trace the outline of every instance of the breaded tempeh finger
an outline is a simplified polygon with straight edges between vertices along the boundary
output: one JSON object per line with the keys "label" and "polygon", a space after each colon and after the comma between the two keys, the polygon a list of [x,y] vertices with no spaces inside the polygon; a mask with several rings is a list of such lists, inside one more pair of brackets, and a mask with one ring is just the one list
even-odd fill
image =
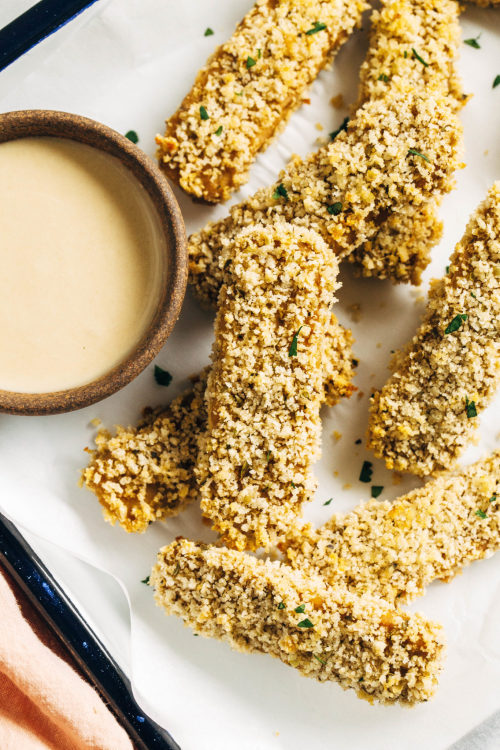
{"label": "breaded tempeh finger", "polygon": [[383,458],[389,468],[426,476],[451,468],[471,438],[478,424],[477,415],[487,406],[500,382],[500,183],[495,183],[470,220],[463,238],[458,244],[450,260],[449,274],[431,286],[426,313],[417,333],[405,349],[394,356],[394,372],[382,390],[375,393],[371,400],[368,443],[378,457]]}
{"label": "breaded tempeh finger", "polygon": [[427,620],[420,614],[407,614],[372,596],[357,597],[343,588],[328,588],[319,576],[306,576],[278,562],[259,560],[243,552],[194,543],[183,538],[160,550],[149,581],[155,590],[155,601],[169,614],[175,614],[201,635],[226,641],[238,651],[266,653],[299,670],[302,674],[322,682],[336,681],[345,689],[353,688],[359,696],[371,702],[413,704],[427,700],[435,691],[444,653],[442,627],[437,623]]}
{"label": "breaded tempeh finger", "polygon": [[[194,475],[194,467],[198,453],[198,438],[205,431],[207,422],[204,395],[209,367],[193,379],[193,386],[164,407],[147,411],[147,417],[135,428],[118,427],[116,435],[112,435],[106,430],[100,431],[96,438],[96,449],[89,451],[91,458],[89,465],[82,473],[82,483],[95,493],[102,506],[105,519],[113,524],[117,521],[127,532],[144,532],[153,521],[176,515],[198,496],[198,490]],[[343,397],[349,397],[355,388],[351,383],[354,371],[351,346],[352,333],[340,325],[332,312],[325,340],[324,401],[331,407]]]}
{"label": "breaded tempeh finger", "polygon": [[[439,237],[440,225],[434,214],[437,198],[453,187],[453,173],[461,164],[461,126],[456,114],[461,100],[452,61],[458,43],[457,4],[452,0],[443,0],[436,9],[428,0],[387,0],[381,14],[376,16],[370,46],[378,74],[376,82],[365,72],[361,87],[360,104],[346,131],[340,132],[334,141],[303,160],[294,158],[272,187],[259,190],[256,194],[233,208],[228,217],[190,236],[190,279],[198,295],[205,303],[215,304],[223,276],[220,255],[225,242],[230,242],[243,227],[256,222],[284,219],[319,231],[339,257],[347,257],[363,244],[369,256],[362,273],[388,276],[394,280],[417,282],[428,261],[429,248]],[[431,73],[411,50],[425,38],[428,32],[436,62]],[[378,81],[379,76],[392,74],[393,59],[398,59],[393,78]],[[409,227],[397,214],[414,216]],[[401,33],[396,35],[394,16],[400,19]],[[401,53],[401,60],[393,55],[393,33],[395,49]],[[393,236],[399,232],[405,235],[402,242]],[[416,226],[418,237],[412,236]]]}
{"label": "breaded tempeh finger", "polygon": [[247,181],[249,170],[259,150],[265,148],[299,105],[306,89],[360,22],[362,13],[368,6],[364,0],[259,0],[239,25],[230,40],[216,50],[199,73],[191,90],[175,114],[167,120],[165,136],[157,136],[159,163],[169,177],[175,181],[187,192],[208,202],[226,200],[232,191]]}
{"label": "breaded tempeh finger", "polygon": [[320,455],[320,407],[324,397],[323,377],[326,329],[335,292],[338,267],[320,236],[303,228],[278,223],[271,225],[250,227],[239,235],[228,250],[229,270],[219,296],[211,368],[206,389],[208,424],[206,435],[200,440],[200,450],[196,469],[200,490],[202,511],[227,545],[241,549],[271,546],[281,537],[300,512],[303,502],[311,499],[316,483],[312,475],[312,464]]}
{"label": "breaded tempeh finger", "polygon": [[392,503],[373,500],[359,505],[351,513],[335,515],[319,529],[307,525],[292,532],[284,550],[287,563],[303,572],[315,572],[321,575],[329,585],[341,586],[358,595],[369,593],[391,602],[404,603],[423,594],[427,585],[438,579],[449,581],[464,567],[474,561],[489,557],[500,548],[500,450],[454,475],[444,475],[409,493]]}

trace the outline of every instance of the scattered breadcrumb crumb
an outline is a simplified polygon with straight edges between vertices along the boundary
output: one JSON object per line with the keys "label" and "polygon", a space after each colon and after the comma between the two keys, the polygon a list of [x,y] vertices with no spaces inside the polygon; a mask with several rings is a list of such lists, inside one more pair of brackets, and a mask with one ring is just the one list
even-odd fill
{"label": "scattered breadcrumb crumb", "polygon": [[342,436],[342,433],[336,430],[334,430],[332,434],[332,435],[337,443],[341,438]]}
{"label": "scattered breadcrumb crumb", "polygon": [[332,97],[330,101],[330,102],[334,108],[342,108],[344,104],[344,98],[342,92],[337,95]]}
{"label": "scattered breadcrumb crumb", "polygon": [[417,614],[406,613],[373,596],[357,597],[343,587],[329,588],[319,576],[304,574],[278,562],[264,561],[239,551],[199,544],[183,539],[179,539],[160,550],[149,583],[154,587],[156,603],[168,614],[177,615],[198,634],[225,641],[238,651],[266,653],[295,668],[304,675],[322,682],[335,681],[345,689],[353,688],[359,697],[388,704],[397,703],[412,705],[429,699],[435,691],[444,656],[444,639],[441,626]]}

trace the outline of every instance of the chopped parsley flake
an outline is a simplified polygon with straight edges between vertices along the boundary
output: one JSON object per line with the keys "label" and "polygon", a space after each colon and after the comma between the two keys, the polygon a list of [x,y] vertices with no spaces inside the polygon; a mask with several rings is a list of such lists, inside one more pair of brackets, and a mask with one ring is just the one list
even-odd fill
{"label": "chopped parsley flake", "polygon": [[163,386],[169,386],[172,381],[173,377],[170,372],[155,364],[154,371],[154,377],[157,384]]}
{"label": "chopped parsley flake", "polygon": [[208,113],[206,109],[202,104],[199,109],[200,115],[201,120],[205,121],[209,119],[209,117]]}
{"label": "chopped parsley flake", "polygon": [[323,665],[327,664],[326,663],[325,661],[320,658],[320,657],[315,654],[313,654],[313,657],[319,662]]}
{"label": "chopped parsley flake", "polygon": [[490,503],[495,503],[497,500],[497,495],[495,494],[493,494],[491,498],[489,500]]}
{"label": "chopped parsley flake", "polygon": [[464,40],[464,44],[466,44],[471,47],[475,49],[481,49],[480,45],[478,41],[481,35],[480,34],[475,38],[471,38]]}
{"label": "chopped parsley flake", "polygon": [[347,128],[349,121],[349,117],[346,117],[343,121],[341,125],[337,129],[330,133],[330,137],[332,141],[333,140],[343,131],[348,129]]}
{"label": "chopped parsley flake", "polygon": [[180,570],[180,565],[178,562],[173,572],[174,577],[176,575],[177,575]]}
{"label": "chopped parsley flake", "polygon": [[266,456],[266,463],[269,463],[271,456],[272,456],[271,451],[267,451]]}
{"label": "chopped parsley flake", "polygon": [[326,29],[327,27],[325,23],[315,21],[312,28],[305,32],[307,36],[308,35],[312,35]]}
{"label": "chopped parsley flake", "polygon": [[379,497],[382,492],[384,488],[383,486],[372,486],[371,489],[371,497],[375,499]]}
{"label": "chopped parsley flake", "polygon": [[292,480],[290,483],[290,484],[293,489],[296,489],[296,486]]}
{"label": "chopped parsley flake", "polygon": [[215,132],[215,135],[220,136],[222,134],[223,130],[223,126],[221,125],[220,125]]}
{"label": "chopped parsley flake", "polygon": [[277,607],[280,611],[281,610],[285,609],[285,605],[283,601],[282,601],[278,603]]}
{"label": "chopped parsley flake", "polygon": [[247,461],[245,460],[242,465],[240,471],[240,478],[242,478],[248,473],[249,469],[249,465]]}
{"label": "chopped parsley flake", "polygon": [[485,519],[487,518],[487,514],[481,509],[477,509],[475,512],[476,516],[481,517],[479,518]]}
{"label": "chopped parsley flake", "polygon": [[475,299],[477,299],[476,294],[473,292],[471,292],[471,296]]}
{"label": "chopped parsley flake", "polygon": [[467,320],[467,314],[457,314],[448,325],[444,332],[446,335],[457,331],[461,326],[463,321]]}
{"label": "chopped parsley flake", "polygon": [[412,52],[414,57],[425,67],[429,67],[429,63],[424,60],[414,48],[412,48]]}
{"label": "chopped parsley flake", "polygon": [[148,576],[141,580],[141,583],[148,585],[149,585],[150,578],[149,574]]}
{"label": "chopped parsley flake", "polygon": [[257,50],[258,54],[258,58],[259,60],[262,56],[262,52],[260,48]]}
{"label": "chopped parsley flake", "polygon": [[446,273],[448,276],[450,268],[450,267],[448,264],[445,268]]}
{"label": "chopped parsley flake", "polygon": [[329,214],[334,215],[339,215],[342,211],[342,203],[340,202],[336,202],[332,204],[327,206],[327,210]]}
{"label": "chopped parsley flake", "polygon": [[292,342],[289,348],[288,355],[289,357],[296,356],[297,356],[298,337],[303,326],[300,326],[296,333],[295,333],[293,337]]}
{"label": "chopped parsley flake", "polygon": [[474,400],[470,401],[466,396],[466,410],[467,418],[470,419],[476,417],[477,417],[477,412],[476,405]]}
{"label": "chopped parsley flake", "polygon": [[297,626],[303,628],[310,628],[314,627],[313,623],[307,618],[305,618],[305,619],[300,622],[299,622]]}
{"label": "chopped parsley flake", "polygon": [[204,33],[204,36],[207,37],[213,35],[214,35],[214,31],[209,27],[207,27]]}
{"label": "chopped parsley flake", "polygon": [[500,85],[500,73],[498,76],[497,74],[493,82],[492,88],[495,88]]}
{"label": "chopped parsley flake", "polygon": [[294,611],[297,613],[304,613],[305,609],[305,604],[302,604],[297,607],[296,607]]}
{"label": "chopped parsley flake", "polygon": [[415,149],[411,148],[409,148],[407,156],[408,155],[414,155],[419,157],[423,159],[428,162],[430,162],[430,161],[429,157]]}
{"label": "chopped parsley flake", "polygon": [[138,143],[139,139],[137,132],[134,130],[130,130],[125,133],[125,137],[133,143],[136,144]]}
{"label": "chopped parsley flake", "polygon": [[250,69],[252,67],[256,65],[256,60],[250,56],[248,56],[246,61],[246,65],[247,69]]}
{"label": "chopped parsley flake", "polygon": [[333,500],[333,498],[329,498],[325,503],[322,504],[325,506],[326,506],[330,505]]}
{"label": "chopped parsley flake", "polygon": [[282,183],[280,183],[277,187],[272,195],[273,199],[277,200],[281,197],[285,199],[287,202],[289,198],[288,193],[286,189]]}
{"label": "chopped parsley flake", "polygon": [[378,78],[379,81],[387,82],[389,81],[389,77],[384,73],[382,73]]}
{"label": "chopped parsley flake", "polygon": [[364,461],[362,467],[359,478],[359,482],[360,481],[364,483],[368,483],[372,480],[373,467],[372,462],[368,461]]}

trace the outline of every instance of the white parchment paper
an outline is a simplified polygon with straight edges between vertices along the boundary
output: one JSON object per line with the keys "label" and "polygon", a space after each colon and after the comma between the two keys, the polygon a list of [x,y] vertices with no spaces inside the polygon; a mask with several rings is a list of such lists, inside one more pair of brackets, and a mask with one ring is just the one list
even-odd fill
{"label": "white parchment paper", "polygon": [[[335,685],[318,685],[268,657],[233,653],[226,645],[195,637],[177,620],[165,617],[154,605],[150,591],[139,582],[148,574],[158,548],[179,534],[210,539],[196,506],[166,524],[155,524],[143,535],[134,537],[104,523],[95,497],[77,486],[79,471],[87,460],[82,448],[92,443],[94,431],[89,421],[97,416],[107,425],[135,422],[144,406],[168,401],[186,386],[186,377],[207,364],[212,338],[212,318],[188,293],[181,318],[157,362],[175,375],[168,389],[155,385],[151,366],[127,388],[102,403],[73,414],[41,418],[0,417],[0,505],[16,522],[114,575],[126,590],[131,610],[132,680],[144,708],[171,731],[184,750],[309,748],[443,750],[500,706],[500,556],[475,564],[449,585],[434,584],[416,608],[444,622],[448,638],[448,659],[435,700],[412,710],[368,705]],[[162,130],[164,118],[175,110],[211,50],[229,36],[236,23],[251,6],[251,0],[100,0],[94,9],[0,75],[0,111],[35,107],[67,110],[93,117],[123,132],[137,130],[143,150],[154,154],[154,135]],[[344,267],[337,311],[340,320],[353,329],[360,363],[355,383],[359,393],[324,413],[323,458],[317,467],[320,485],[316,499],[307,507],[307,517],[321,524],[334,511],[350,509],[370,492],[358,479],[363,459],[374,462],[373,484],[385,486],[381,497],[392,499],[420,483],[409,476],[396,486],[392,474],[355,441],[366,433],[368,395],[385,382],[390,351],[405,343],[418,324],[424,304],[425,285],[417,290],[374,280],[358,280]],[[462,18],[464,39],[480,35],[481,50],[463,45],[460,65],[466,90],[475,95],[464,111],[467,167],[458,174],[457,189],[445,199],[442,210],[446,230],[424,279],[442,275],[455,242],[461,237],[468,216],[494,180],[500,178],[500,87],[493,91],[492,81],[499,72],[500,10],[470,8]],[[347,111],[332,108],[330,98],[342,92],[347,105],[355,98],[358,68],[366,48],[366,30],[356,34],[339,54],[332,70],[323,71],[310,91],[311,102],[294,115],[284,133],[254,165],[251,179],[235,200],[270,182],[293,153],[305,154],[341,122]],[[464,458],[466,464],[498,445],[499,399],[482,415],[479,445],[471,447]],[[226,213],[228,207],[203,208],[176,190],[189,232]],[[360,304],[360,320],[352,321],[352,306]],[[208,25],[215,36],[203,37]]]}

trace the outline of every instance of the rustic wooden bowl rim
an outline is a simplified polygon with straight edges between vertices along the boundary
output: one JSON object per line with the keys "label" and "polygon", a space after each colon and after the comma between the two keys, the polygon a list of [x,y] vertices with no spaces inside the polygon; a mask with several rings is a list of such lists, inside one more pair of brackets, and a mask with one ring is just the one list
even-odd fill
{"label": "rustic wooden bowl rim", "polygon": [[88,406],[111,395],[126,385],[142,372],[159,352],[171,332],[180,313],[187,283],[187,241],[183,219],[178,204],[166,179],[152,159],[127,138],[104,124],[76,114],[51,110],[23,110],[0,114],[0,143],[25,137],[48,136],[71,139],[97,148],[118,158],[144,187],[156,208],[165,238],[167,280],[161,293],[154,317],[138,344],[125,360],[102,376],[84,385],[60,391],[47,393],[20,393],[0,389],[0,412],[23,415],[45,415],[71,411]]}

